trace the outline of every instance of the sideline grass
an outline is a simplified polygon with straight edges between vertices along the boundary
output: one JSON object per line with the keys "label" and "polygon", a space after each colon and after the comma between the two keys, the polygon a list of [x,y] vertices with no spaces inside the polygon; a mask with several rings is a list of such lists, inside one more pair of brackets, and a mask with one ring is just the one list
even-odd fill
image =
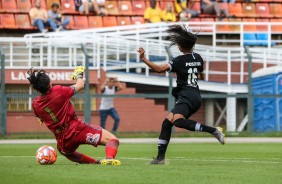
{"label": "sideline grass", "polygon": [[[147,164],[156,153],[156,145],[152,144],[124,144],[120,146],[118,157],[122,162],[121,166],[80,165],[71,162],[60,155],[54,165],[44,166],[37,164],[34,156],[36,151],[41,145],[0,145],[0,183],[53,183],[51,184],[78,183],[125,184],[144,183],[149,184],[153,183],[160,184],[183,184],[187,183],[206,184],[269,184],[278,184],[282,183],[282,143],[280,144],[228,144],[223,146],[218,144],[170,144],[167,156],[168,164],[164,165],[149,165]],[[90,155],[94,157],[102,158],[104,155],[104,147],[100,147],[96,149],[86,145],[79,148],[79,151]],[[54,144],[50,146],[56,147]]]}

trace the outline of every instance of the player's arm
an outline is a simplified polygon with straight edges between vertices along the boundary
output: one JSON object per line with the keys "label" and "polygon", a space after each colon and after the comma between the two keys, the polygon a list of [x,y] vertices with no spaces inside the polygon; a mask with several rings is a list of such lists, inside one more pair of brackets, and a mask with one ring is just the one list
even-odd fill
{"label": "player's arm", "polygon": [[76,93],[82,90],[83,88],[84,90],[84,80],[81,78],[77,78],[76,80],[76,84],[72,85],[72,87],[75,93]]}
{"label": "player's arm", "polygon": [[168,71],[170,70],[170,66],[167,64],[158,65],[150,61],[146,58],[145,57],[145,50],[143,48],[139,48],[138,51],[138,52],[140,55],[140,59],[148,66],[155,71],[159,73],[166,72],[164,71]]}
{"label": "player's arm", "polygon": [[199,73],[198,76],[199,74],[198,79],[200,80],[204,80],[205,79],[204,76],[205,78],[204,73]]}
{"label": "player's arm", "polygon": [[82,66],[77,66],[74,71],[74,73],[69,77],[73,80],[76,80],[76,83],[75,84],[71,86],[73,88],[74,92],[75,93],[76,93],[82,90],[83,88],[84,90],[84,82],[83,78],[84,70],[85,68]]}

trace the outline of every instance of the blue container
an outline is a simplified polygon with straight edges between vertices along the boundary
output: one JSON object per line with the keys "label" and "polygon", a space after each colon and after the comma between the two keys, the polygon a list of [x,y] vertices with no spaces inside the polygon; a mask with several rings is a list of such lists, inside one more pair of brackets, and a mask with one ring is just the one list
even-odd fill
{"label": "blue container", "polygon": [[[270,97],[272,98],[254,98],[254,132],[265,132],[278,131],[282,131],[282,98]],[[252,86],[253,94],[282,94],[282,67],[270,67],[265,69],[261,69],[253,73],[253,81]]]}

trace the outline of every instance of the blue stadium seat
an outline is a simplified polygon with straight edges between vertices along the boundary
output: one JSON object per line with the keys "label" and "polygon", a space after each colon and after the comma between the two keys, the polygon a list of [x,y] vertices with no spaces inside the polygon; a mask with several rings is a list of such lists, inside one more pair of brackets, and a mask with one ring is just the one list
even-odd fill
{"label": "blue stadium seat", "polygon": [[[257,43],[258,45],[263,46],[268,46],[268,34],[266,33],[258,33],[256,34],[257,40],[261,40],[258,42]],[[275,42],[271,42],[271,46],[274,46],[276,43]]]}
{"label": "blue stadium seat", "polygon": [[259,43],[255,42],[257,40],[256,35],[255,33],[244,33],[243,37],[244,43],[244,45],[253,46],[259,45],[257,44]]}

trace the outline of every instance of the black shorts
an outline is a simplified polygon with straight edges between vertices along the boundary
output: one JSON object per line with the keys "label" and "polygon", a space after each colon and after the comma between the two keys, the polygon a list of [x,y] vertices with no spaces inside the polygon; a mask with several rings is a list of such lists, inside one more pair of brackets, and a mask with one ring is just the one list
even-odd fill
{"label": "black shorts", "polygon": [[187,119],[193,114],[199,110],[201,105],[201,98],[200,93],[198,88],[190,87],[189,88],[181,89],[174,89],[173,93],[175,93],[173,95],[176,99],[175,105],[171,112],[174,114],[180,114],[184,116]]}

